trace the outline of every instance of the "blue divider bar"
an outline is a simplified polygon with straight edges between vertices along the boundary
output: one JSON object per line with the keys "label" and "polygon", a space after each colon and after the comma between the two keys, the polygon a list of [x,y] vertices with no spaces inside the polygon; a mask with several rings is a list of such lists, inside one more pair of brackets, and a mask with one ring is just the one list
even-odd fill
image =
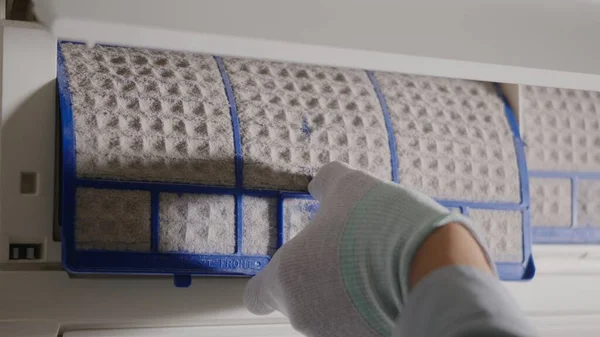
{"label": "blue divider bar", "polygon": [[529,178],[524,149],[524,144],[521,138],[517,120],[515,115],[499,83],[494,83],[495,87],[499,96],[503,102],[505,115],[509,125],[513,133],[514,145],[519,173],[519,177],[521,189],[521,203],[529,207],[530,203]]}
{"label": "blue divider bar", "polygon": [[151,191],[163,193],[177,193],[200,194],[238,195],[243,195],[261,197],[280,197],[284,199],[290,198],[303,199],[312,199],[312,196],[307,192],[284,192],[276,190],[258,189],[241,189],[229,187],[210,186],[189,184],[179,184],[156,182],[142,182],[102,179],[84,179],[75,179],[77,187],[95,188],[100,189],[133,190],[138,190]]}
{"label": "blue divider bar", "polygon": [[399,166],[398,159],[395,137],[388,106],[385,97],[377,80],[375,76],[373,71],[366,71],[367,75],[371,82],[374,90],[380,103],[381,109],[382,110],[386,128],[388,136],[389,147],[390,151],[392,175],[392,180],[397,183],[399,182],[399,178],[398,167]]}
{"label": "blue divider bar", "polygon": [[572,194],[571,207],[572,215],[571,222],[571,227],[573,227],[577,225],[578,221],[577,217],[578,213],[577,203],[578,185],[578,178],[576,177],[571,177],[571,196]]}
{"label": "blue divider bar", "polygon": [[276,246],[278,250],[283,244],[284,242],[284,208],[283,203],[284,199],[281,195],[277,200],[277,235],[278,233]]}
{"label": "blue divider bar", "polygon": [[482,202],[477,202],[456,200],[434,199],[445,207],[452,207],[459,208],[463,207],[472,208],[486,209],[497,210],[521,210],[527,207],[521,203],[504,203]]}
{"label": "blue divider bar", "polygon": [[[237,106],[231,83],[222,58],[217,56],[213,56],[216,62],[221,75],[229,105],[232,124],[232,128],[234,141],[236,186],[240,190],[243,186],[243,157],[241,141],[240,123],[239,122]],[[242,254],[243,237],[243,198],[241,193],[236,194],[235,206],[236,218],[235,216],[236,230],[236,254]]]}
{"label": "blue divider bar", "polygon": [[[531,247],[533,242],[531,233],[530,204],[530,198],[529,177],[527,168],[523,143],[521,139],[516,135],[514,139],[517,161],[519,169],[519,175],[521,190],[521,204],[524,211],[522,216],[523,222],[523,235],[522,239],[523,243],[523,254],[525,259],[524,263],[531,263],[531,265],[528,269],[532,272],[531,277],[533,277],[533,273],[535,273],[535,268],[533,265],[533,259],[530,259],[531,253]],[[510,110],[506,113],[512,115],[512,110]],[[518,134],[518,128],[517,130],[513,130]],[[507,103],[504,104],[508,107]]]}
{"label": "blue divider bar", "polygon": [[570,228],[564,227],[542,227],[536,226],[531,229],[536,239],[536,243],[543,244],[580,243],[578,244],[593,243],[600,243],[600,229],[587,227]]}
{"label": "blue divider bar", "polygon": [[529,176],[527,168],[526,159],[523,143],[520,138],[515,137],[514,140],[516,157],[517,161],[517,165],[519,170],[519,178],[521,189],[521,201],[522,205],[530,206],[530,197]]}
{"label": "blue divider bar", "polygon": [[588,179],[593,180],[600,179],[600,172],[581,172],[559,171],[552,171],[534,170],[529,172],[530,177],[547,178],[553,178],[557,179],[564,178],[571,178]]}
{"label": "blue divider bar", "polygon": [[[523,230],[522,237],[523,243],[523,251],[524,259],[523,263],[528,263],[532,253],[531,249],[533,240],[532,241],[531,224],[531,213],[529,206],[528,206],[522,211]],[[533,259],[531,259],[531,263],[533,263]]]}
{"label": "blue divider bar", "polygon": [[[524,258],[523,264],[526,270],[530,270],[530,274],[526,277],[532,277],[535,270],[532,259],[530,259],[532,242],[531,232],[530,213],[529,209],[530,205],[529,172],[527,167],[523,141],[522,141],[516,116],[509,103],[499,83],[494,83],[498,95],[504,103],[504,110],[507,121],[513,133],[513,138],[516,157],[519,174],[519,178],[521,190],[521,201],[523,234],[522,241],[523,256]],[[529,268],[525,265],[529,263]]]}
{"label": "blue divider bar", "polygon": [[238,116],[238,111],[232,86],[222,58],[217,56],[213,56],[216,62],[221,75],[229,105],[232,124],[234,142],[235,160],[235,164],[236,186],[240,188],[243,186],[243,158],[241,140],[240,124]]}
{"label": "blue divider bar", "polygon": [[152,191],[151,194],[151,252],[159,252],[159,243],[160,241],[159,236],[160,208],[159,201],[160,197],[158,191]]}
{"label": "blue divider bar", "polygon": [[237,194],[235,197],[235,221],[236,227],[235,225],[236,231],[236,245],[235,250],[236,254],[242,254],[243,236],[243,200],[242,194]]}

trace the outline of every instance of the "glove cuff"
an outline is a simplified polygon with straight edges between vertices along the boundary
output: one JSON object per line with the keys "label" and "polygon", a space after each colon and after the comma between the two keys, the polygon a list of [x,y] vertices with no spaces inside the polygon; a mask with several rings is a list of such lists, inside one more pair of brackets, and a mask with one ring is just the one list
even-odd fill
{"label": "glove cuff", "polygon": [[491,261],[480,236],[470,220],[459,214],[453,213],[432,199],[421,193],[406,189],[394,183],[380,182],[365,193],[348,215],[348,219],[343,228],[338,253],[341,274],[345,289],[355,307],[371,328],[381,335],[389,335],[396,319],[403,307],[409,292],[409,284],[408,279],[411,262],[418,248],[429,234],[439,227],[452,222],[464,224],[482,247],[489,261]]}

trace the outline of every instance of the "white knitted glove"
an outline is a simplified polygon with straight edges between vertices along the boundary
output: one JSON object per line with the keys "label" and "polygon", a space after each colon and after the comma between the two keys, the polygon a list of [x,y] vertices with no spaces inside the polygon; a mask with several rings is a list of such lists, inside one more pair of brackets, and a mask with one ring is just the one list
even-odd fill
{"label": "white knitted glove", "polygon": [[[320,202],[320,208],[313,221],[295,237],[278,250],[266,268],[248,282],[244,295],[244,303],[252,313],[265,314],[278,310],[288,317],[293,327],[308,336],[390,336],[394,323],[400,314],[409,289],[408,278],[411,260],[423,240],[436,228],[451,222],[460,222],[469,229],[481,246],[485,247],[473,224],[462,215],[453,213],[427,196],[390,182],[384,182],[365,172],[354,170],[342,163],[334,162],[322,167],[309,185],[309,193]],[[484,247],[489,263],[493,265]]]}

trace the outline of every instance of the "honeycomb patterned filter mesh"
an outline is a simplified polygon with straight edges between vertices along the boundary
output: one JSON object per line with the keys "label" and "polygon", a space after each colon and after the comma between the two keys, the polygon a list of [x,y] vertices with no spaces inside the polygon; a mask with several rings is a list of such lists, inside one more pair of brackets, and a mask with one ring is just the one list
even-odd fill
{"label": "honeycomb patterned filter mesh", "polygon": [[[513,135],[505,116],[504,105],[491,83],[377,72],[370,76],[366,71],[223,57],[221,66],[215,57],[193,53],[101,46],[90,48],[79,44],[61,43],[72,99],[77,179],[103,179],[112,181],[178,183],[285,191],[306,192],[308,182],[323,164],[337,159],[385,180],[392,180],[395,169],[402,184],[421,191],[437,199],[486,203],[521,203],[521,189]],[[236,250],[236,203],[233,195],[159,193],[159,251],[210,254],[233,254]],[[76,244],[78,249],[150,251],[150,194],[144,191],[79,188],[76,192]],[[277,198],[244,195],[241,204],[243,220],[241,253],[247,255],[272,255],[278,246]],[[482,222],[495,258],[500,261],[521,262],[523,258],[522,217],[521,212],[479,209],[470,211],[472,217]],[[283,242],[289,240],[309,222],[318,207],[315,201],[291,198],[283,201]],[[236,108],[241,146],[243,182],[237,181],[233,122],[222,72],[226,73]],[[393,167],[388,134],[389,125],[397,148],[397,167]],[[381,99],[386,102],[390,125],[386,124]],[[380,97],[372,81],[378,82]]]}
{"label": "honeycomb patterned filter mesh", "polygon": [[600,228],[600,162],[600,92],[529,86],[525,86],[521,89],[524,138],[528,165],[531,177],[531,194],[532,226],[537,227],[566,228]]}

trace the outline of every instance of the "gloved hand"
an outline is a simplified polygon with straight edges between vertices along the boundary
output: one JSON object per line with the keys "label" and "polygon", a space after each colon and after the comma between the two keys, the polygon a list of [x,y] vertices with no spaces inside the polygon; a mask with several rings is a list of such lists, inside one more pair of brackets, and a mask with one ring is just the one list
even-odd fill
{"label": "gloved hand", "polygon": [[478,231],[470,220],[460,214],[452,213],[429,197],[396,184],[382,181],[367,173],[353,169],[339,162],[333,162],[322,167],[309,185],[309,193],[320,202],[320,208],[313,221],[295,237],[278,250],[266,268],[248,282],[244,295],[244,303],[250,311],[256,314],[265,314],[278,310],[288,317],[293,327],[308,336],[390,336],[396,320],[401,312],[409,290],[408,278],[411,261],[417,249],[427,236],[438,227],[453,222],[462,223],[473,235],[482,247],[490,264],[494,268]]}

